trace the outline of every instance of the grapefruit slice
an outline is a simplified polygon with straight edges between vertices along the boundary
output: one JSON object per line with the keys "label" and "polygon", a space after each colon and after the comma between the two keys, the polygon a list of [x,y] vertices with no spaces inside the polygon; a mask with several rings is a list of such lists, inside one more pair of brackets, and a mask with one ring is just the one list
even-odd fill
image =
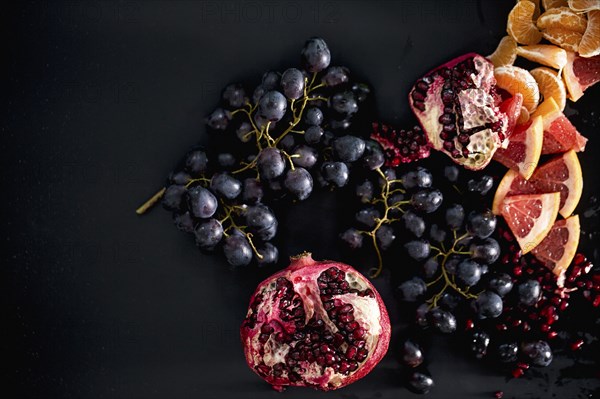
{"label": "grapefruit slice", "polygon": [[547,44],[536,44],[538,45],[522,46],[517,47],[516,51],[517,55],[534,62],[557,69],[563,68],[567,63],[567,51],[555,45]]}
{"label": "grapefruit slice", "polygon": [[499,106],[499,111],[507,115],[508,119],[506,133],[507,138],[511,136],[514,130],[521,113],[523,98],[522,94],[516,93],[515,95],[503,101]]}
{"label": "grapefruit slice", "polygon": [[523,125],[516,125],[513,133],[510,137],[509,143],[506,149],[499,148],[494,155],[493,159],[512,169],[516,170],[526,180],[530,178],[536,169],[541,153],[543,137],[543,124],[541,116],[537,116],[527,123]]}
{"label": "grapefruit slice", "polygon": [[588,58],[581,57],[573,52],[567,52],[567,63],[563,71],[563,78],[569,94],[569,98],[574,102],[583,96],[584,91],[591,86],[600,81],[600,55]]}
{"label": "grapefruit slice", "polygon": [[510,229],[518,242],[523,254],[527,253],[539,245],[546,237],[551,229],[556,219],[558,213],[560,201],[560,193],[547,193],[545,194],[533,194],[517,195],[505,198],[501,206],[501,213]]}
{"label": "grapefruit slice", "polygon": [[564,280],[565,272],[571,263],[576,253],[580,236],[580,227],[579,218],[576,214],[568,218],[556,221],[545,239],[535,248],[531,252],[538,260],[552,271],[558,278],[558,285],[562,287]]}
{"label": "grapefruit slice", "polygon": [[544,137],[542,149],[542,154],[553,154],[565,152],[572,149],[578,152],[584,151],[588,139],[581,135],[562,112],[553,97],[548,97],[536,110],[531,117],[542,116],[544,128]]}
{"label": "grapefruit slice", "polygon": [[502,204],[505,198],[512,195],[556,192],[560,192],[560,214],[565,218],[570,216],[575,209],[582,195],[583,181],[581,167],[576,154],[573,150],[561,155],[562,156],[558,156],[537,168],[529,180],[526,180],[515,171],[511,169],[505,175],[501,181],[495,194],[493,202],[492,210],[494,214],[500,214]]}

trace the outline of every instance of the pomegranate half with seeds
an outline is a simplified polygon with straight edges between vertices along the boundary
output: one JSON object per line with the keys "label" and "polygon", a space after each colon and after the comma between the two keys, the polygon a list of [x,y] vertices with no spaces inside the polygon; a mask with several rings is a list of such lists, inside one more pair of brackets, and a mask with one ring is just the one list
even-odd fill
{"label": "pomegranate half with seeds", "polygon": [[501,98],[496,91],[496,83],[493,64],[482,56],[475,53],[469,53],[453,60],[431,71],[417,81],[409,94],[409,102],[432,147],[449,155],[457,163],[474,170],[482,169],[490,162],[497,148],[504,144],[507,136],[508,118],[498,107]]}
{"label": "pomegranate half with seeds", "polygon": [[241,328],[241,336],[247,362],[251,369],[278,390],[286,386],[305,386],[323,390],[339,389],[367,375],[383,357],[388,349],[391,331],[389,318],[382,299],[369,281],[349,265],[332,261],[314,261],[308,252],[294,258],[288,267],[263,281],[252,296],[249,309]]}

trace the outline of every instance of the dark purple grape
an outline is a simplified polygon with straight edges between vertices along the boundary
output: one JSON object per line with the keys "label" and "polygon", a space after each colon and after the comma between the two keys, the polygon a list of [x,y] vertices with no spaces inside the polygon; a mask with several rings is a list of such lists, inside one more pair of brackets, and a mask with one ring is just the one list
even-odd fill
{"label": "dark purple grape", "polygon": [[304,138],[307,143],[310,144],[316,144],[320,142],[322,137],[324,133],[323,129],[319,126],[309,126],[306,130],[304,134]]}
{"label": "dark purple grape", "polygon": [[197,176],[203,173],[207,170],[208,160],[205,152],[201,150],[196,150],[188,153],[185,160],[185,169],[190,173]]}
{"label": "dark purple grape", "polygon": [[218,207],[218,202],[216,198],[209,190],[200,186],[196,186],[189,189],[187,195],[188,208],[194,217],[203,218],[209,218],[213,216]]}
{"label": "dark purple grape", "polygon": [[412,279],[405,281],[399,285],[397,290],[401,300],[408,302],[415,302],[425,294],[427,290],[427,286],[423,280],[417,277],[413,277]]}
{"label": "dark purple grape", "polygon": [[468,181],[467,186],[469,191],[473,192],[477,192],[482,195],[486,195],[493,187],[494,181],[492,177],[488,175],[484,175],[478,180],[472,179]]}
{"label": "dark purple grape", "polygon": [[408,388],[413,392],[419,394],[425,394],[429,392],[434,386],[434,382],[430,375],[417,371],[415,371],[409,374],[408,381]]}
{"label": "dark purple grape", "polygon": [[434,189],[423,189],[413,194],[411,198],[411,204],[416,210],[421,211],[427,213],[431,213],[435,211],[439,208],[443,201],[443,196],[440,190]]}
{"label": "dark purple grape", "polygon": [[413,368],[418,366],[423,363],[424,357],[421,348],[415,343],[409,340],[408,340],[403,343],[401,350],[401,354],[402,362],[406,365]]}
{"label": "dark purple grape", "polygon": [[443,333],[451,333],[455,331],[457,325],[455,316],[449,312],[436,307],[430,310],[428,314],[428,319],[430,325],[438,330]]}
{"label": "dark purple grape", "polygon": [[446,291],[443,292],[438,301],[438,305],[446,310],[453,311],[457,308],[461,301],[461,297],[452,292]]}
{"label": "dark purple grape", "polygon": [[476,262],[470,259],[466,259],[457,264],[456,276],[458,280],[462,283],[467,286],[472,286],[478,283],[480,279],[482,274],[480,265]]}
{"label": "dark purple grape", "polygon": [[186,185],[192,178],[189,174],[183,171],[178,171],[180,172],[173,173],[170,175],[169,180],[172,184],[181,185]]}
{"label": "dark purple grape", "polygon": [[206,221],[199,224],[196,228],[194,232],[196,242],[199,247],[203,249],[212,250],[221,240],[223,236],[223,229],[221,224],[218,220],[211,218]]}
{"label": "dark purple grape", "polygon": [[348,68],[341,66],[330,66],[325,72],[323,76],[322,81],[328,86],[336,86],[345,83],[349,82],[349,76],[350,72]]}
{"label": "dark purple grape", "polygon": [[322,123],[324,119],[323,112],[317,107],[309,107],[305,110],[304,117],[304,121],[307,125],[314,126],[320,126]]}
{"label": "dark purple grape", "polygon": [[303,96],[304,86],[305,88],[305,78],[302,72],[295,68],[289,68],[282,74],[281,81],[281,85],[285,96],[290,99],[297,99]]}
{"label": "dark purple grape", "polygon": [[227,127],[231,119],[231,114],[227,111],[221,108],[217,108],[207,117],[205,121],[208,126],[213,129],[218,130],[225,130]]}
{"label": "dark purple grape", "polygon": [[[350,91],[344,91],[346,92],[337,93],[333,95],[330,99],[330,106],[333,110],[342,115],[350,116],[358,111],[358,104],[354,94]],[[336,128],[340,128],[339,126]]]}
{"label": "dark purple grape", "polygon": [[284,151],[288,152],[292,150],[296,145],[296,141],[293,135],[289,134],[286,135],[286,136],[282,138],[280,142],[280,146]]}
{"label": "dark purple grape", "polygon": [[446,231],[442,229],[436,224],[432,224],[430,228],[430,232],[429,235],[432,240],[441,243],[445,241],[447,235]]}
{"label": "dark purple grape", "polygon": [[361,83],[356,83],[352,85],[352,90],[356,97],[359,102],[362,102],[366,100],[370,94],[371,90],[367,84]]}
{"label": "dark purple grape", "polygon": [[235,108],[239,108],[243,106],[247,100],[245,92],[241,84],[230,84],[224,89],[222,94],[222,98],[229,107]]}
{"label": "dark purple grape", "polygon": [[372,182],[368,180],[365,180],[365,181],[356,187],[356,194],[359,198],[362,203],[369,203],[373,198],[374,190]]}
{"label": "dark purple grape", "polygon": [[294,149],[293,154],[292,161],[294,165],[302,167],[308,169],[312,168],[318,160],[318,152],[312,147],[305,145],[299,145]]}
{"label": "dark purple grape", "polygon": [[454,166],[446,166],[444,170],[444,175],[448,181],[452,182],[456,182],[458,178],[459,174],[459,170],[458,167]]}
{"label": "dark purple grape", "polygon": [[313,187],[313,181],[312,177],[309,172],[305,169],[301,167],[297,167],[292,170],[288,170],[285,177],[284,181],[284,185],[297,199],[302,201],[309,197],[312,191]]}
{"label": "dark purple grape", "polygon": [[446,210],[445,217],[446,223],[449,228],[453,230],[457,230],[461,228],[463,224],[465,216],[465,212],[463,206],[459,204],[451,204]]}
{"label": "dark purple grape", "polygon": [[424,260],[429,256],[430,252],[430,248],[429,243],[425,240],[413,240],[415,241],[410,241],[404,244],[404,247],[407,251],[410,257],[416,260]]}
{"label": "dark purple grape", "polygon": [[379,248],[384,251],[388,249],[392,244],[396,237],[394,233],[393,229],[390,225],[384,224],[379,227],[379,228],[376,232],[376,237]]}
{"label": "dark purple grape", "polygon": [[420,238],[424,233],[426,228],[424,219],[417,215],[413,212],[409,210],[402,215],[402,219],[407,230],[413,233],[416,237]]}
{"label": "dark purple grape", "polygon": [[552,351],[548,343],[542,340],[538,341],[526,343],[522,345],[522,353],[526,356],[530,363],[536,366],[545,367],[549,365],[553,361],[553,356]]}
{"label": "dark purple grape", "polygon": [[308,72],[319,72],[328,67],[331,59],[330,51],[325,41],[321,38],[317,37],[313,37],[306,42],[301,52],[302,63]]}
{"label": "dark purple grape", "polygon": [[509,293],[513,289],[513,284],[512,277],[505,273],[500,273],[494,275],[490,280],[488,286],[489,289],[495,292],[499,295],[503,297]]}
{"label": "dark purple grape", "polygon": [[470,347],[471,350],[478,359],[483,358],[487,354],[487,350],[490,342],[490,336],[486,333],[482,331],[474,332],[471,338]]}
{"label": "dark purple grape", "polygon": [[162,198],[162,204],[165,209],[170,210],[177,210],[181,208],[183,196],[188,190],[183,186],[174,184],[168,187],[165,191]]}
{"label": "dark purple grape", "polygon": [[268,121],[272,122],[276,122],[282,119],[287,109],[287,101],[284,95],[277,91],[269,91],[262,96],[259,102],[258,109],[258,114],[263,117]]}
{"label": "dark purple grape", "polygon": [[253,130],[252,126],[249,122],[245,121],[240,124],[240,125],[236,130],[236,135],[241,142],[245,143],[249,142],[252,138],[252,134],[251,133]]}
{"label": "dark purple grape", "polygon": [[335,185],[338,187],[342,187],[346,185],[349,179],[349,170],[346,164],[342,162],[325,162],[322,166],[321,170],[323,177],[327,182]]}
{"label": "dark purple grape", "polygon": [[217,161],[219,165],[222,169],[229,169],[234,166],[236,165],[236,160],[232,153],[219,153],[217,157]]}
{"label": "dark purple grape", "polygon": [[497,349],[497,353],[499,360],[503,363],[509,363],[517,361],[518,349],[518,344],[514,343],[506,343],[499,345]]}
{"label": "dark purple grape", "polygon": [[489,210],[481,212],[476,212],[474,211],[470,212],[467,218],[467,231],[471,234],[477,237],[482,238],[486,238],[490,236],[494,231],[496,227],[496,216]]}
{"label": "dark purple grape", "polygon": [[271,240],[275,236],[277,229],[277,220],[272,210],[268,207],[262,204],[258,204],[253,206],[248,207],[245,214],[246,224],[249,230],[260,238],[265,241]]}
{"label": "dark purple grape", "polygon": [[350,248],[355,249],[361,248],[363,243],[363,236],[356,228],[350,228],[340,234],[340,237]]}
{"label": "dark purple grape", "polygon": [[351,135],[347,135],[336,138],[333,142],[333,149],[336,156],[343,162],[347,162],[349,163],[357,161],[363,154],[365,150],[365,142],[361,138]]}
{"label": "dark purple grape", "polygon": [[471,244],[469,248],[469,252],[471,252],[471,258],[475,260],[490,264],[494,263],[498,258],[500,254],[500,247],[498,243],[495,239],[489,237],[481,241],[475,241]]}
{"label": "dark purple grape", "polygon": [[224,239],[223,251],[229,264],[234,267],[246,266],[250,263],[253,257],[253,251],[246,237],[242,235],[230,235]]}
{"label": "dark purple grape", "polygon": [[251,204],[255,204],[261,201],[264,195],[264,191],[260,182],[260,181],[254,178],[245,178],[243,185],[242,198],[244,203]]}
{"label": "dark purple grape", "polygon": [[262,85],[257,86],[254,91],[253,93],[252,100],[253,98],[253,103],[257,104],[263,96],[269,89],[265,87],[265,86],[261,84]]}
{"label": "dark purple grape", "polygon": [[503,305],[502,298],[497,294],[493,292],[489,291],[483,291],[472,303],[473,308],[480,319],[492,318],[496,318],[501,314],[503,309]]}
{"label": "dark purple grape", "polygon": [[375,227],[377,223],[376,219],[380,218],[381,214],[377,208],[371,207],[367,207],[369,208],[364,208],[358,211],[355,216],[355,219],[369,228]]}
{"label": "dark purple grape", "polygon": [[438,272],[439,268],[439,263],[436,257],[430,257],[423,265],[423,273],[425,277],[425,278],[430,279],[434,277]]}
{"label": "dark purple grape", "polygon": [[268,71],[263,74],[261,85],[268,91],[268,90],[272,90],[277,89],[281,79],[281,76],[279,72],[273,71]]}
{"label": "dark purple grape", "polygon": [[517,290],[518,288],[519,302],[526,306],[532,306],[536,304],[539,300],[541,295],[541,287],[540,283],[536,280],[531,279],[518,285]]}
{"label": "dark purple grape", "polygon": [[188,233],[192,233],[194,230],[195,223],[189,211],[182,213],[175,213],[173,216],[173,221],[177,229],[184,232]]}
{"label": "dark purple grape", "polygon": [[267,147],[262,150],[259,154],[257,160],[257,164],[260,176],[265,179],[273,179],[282,175],[285,169],[285,161],[283,156],[280,150],[274,147]]}
{"label": "dark purple grape", "polygon": [[256,256],[258,266],[260,267],[268,265],[276,264],[278,260],[279,253],[277,247],[267,242],[261,247],[257,248],[257,252],[262,256],[262,259]]}
{"label": "dark purple grape", "polygon": [[211,179],[210,188],[218,195],[231,200],[236,198],[240,194],[242,190],[242,186],[241,182],[228,174],[224,172],[219,173],[215,173]]}
{"label": "dark purple grape", "polygon": [[342,130],[346,130],[351,126],[351,122],[349,118],[345,118],[347,119],[337,120],[330,120],[329,125],[330,128],[337,131]]}
{"label": "dark purple grape", "polygon": [[373,140],[365,140],[365,149],[363,158],[364,164],[367,168],[371,170],[375,170],[383,166],[385,162],[385,157],[383,151],[381,147],[378,143]]}
{"label": "dark purple grape", "polygon": [[431,173],[426,169],[419,166],[416,170],[410,171],[402,175],[400,178],[404,187],[409,189],[418,187],[421,188],[428,188],[432,186],[433,180]]}

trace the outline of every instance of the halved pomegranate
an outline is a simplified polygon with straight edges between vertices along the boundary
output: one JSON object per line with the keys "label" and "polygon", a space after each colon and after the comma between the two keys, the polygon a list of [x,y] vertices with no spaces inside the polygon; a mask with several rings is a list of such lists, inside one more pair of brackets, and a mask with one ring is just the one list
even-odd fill
{"label": "halved pomegranate", "polygon": [[459,57],[433,70],[417,81],[409,95],[409,103],[433,147],[449,155],[457,163],[474,170],[482,169],[490,162],[496,149],[502,145],[507,136],[508,120],[507,115],[498,109],[500,98],[496,91],[496,81],[494,77],[494,66],[484,57],[475,53],[470,53]]}
{"label": "halved pomegranate", "polygon": [[331,261],[314,261],[308,252],[292,259],[290,266],[261,282],[252,297],[247,315],[241,327],[241,336],[247,362],[251,369],[278,390],[282,390],[284,386],[306,386],[326,391],[341,388],[367,375],[383,357],[388,349],[391,331],[389,318],[382,299],[369,281],[349,265]]}

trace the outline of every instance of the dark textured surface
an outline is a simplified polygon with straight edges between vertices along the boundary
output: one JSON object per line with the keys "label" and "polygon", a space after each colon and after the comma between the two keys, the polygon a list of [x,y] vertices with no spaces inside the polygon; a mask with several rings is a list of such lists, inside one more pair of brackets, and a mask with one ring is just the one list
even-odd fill
{"label": "dark textured surface", "polygon": [[[215,105],[221,88],[233,80],[256,81],[265,70],[296,65],[303,40],[316,34],[324,37],[332,50],[333,63],[346,65],[373,86],[380,116],[393,123],[409,115],[405,93],[420,74],[451,57],[471,50],[489,54],[503,34],[511,1],[410,1],[345,2],[115,1],[17,3],[6,11],[4,94],[0,167],[3,191],[2,299],[7,307],[3,345],[3,390],[12,390],[10,397],[69,398],[178,398],[201,397],[240,398],[287,397],[392,398],[413,396],[401,385],[396,363],[390,355],[367,378],[338,392],[326,393],[295,389],[277,395],[246,367],[238,337],[238,328],[255,285],[272,270],[231,272],[222,257],[199,254],[190,239],[173,228],[169,215],[158,210],[140,219],[133,211],[159,184],[189,145],[206,139],[202,119]],[[503,376],[462,354],[440,338],[428,353],[436,385],[429,398],[489,398],[497,389],[517,398],[586,397],[598,380],[560,379],[561,367],[571,363],[561,358],[538,378],[507,383]],[[339,195],[320,193],[299,206],[281,210],[281,253],[287,255],[310,249],[316,258],[340,258],[344,255],[334,243],[343,214]],[[598,193],[597,155],[600,150],[598,111],[591,106],[600,102],[597,86],[575,106],[574,122],[591,140],[582,161],[587,180],[581,209],[591,206],[592,196]],[[598,227],[596,215],[583,221],[586,234]],[[386,294],[390,287],[384,276],[375,282]],[[394,320],[394,299],[385,296]],[[305,215],[315,215],[320,221],[317,227]]]}

